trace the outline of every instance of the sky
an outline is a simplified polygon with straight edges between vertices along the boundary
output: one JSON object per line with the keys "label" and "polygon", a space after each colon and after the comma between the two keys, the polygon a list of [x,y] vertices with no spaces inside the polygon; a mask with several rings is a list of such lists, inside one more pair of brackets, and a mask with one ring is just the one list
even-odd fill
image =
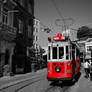
{"label": "sky", "polygon": [[[39,43],[41,46],[42,47],[46,47],[47,45],[47,41],[48,43],[47,38],[51,35],[57,35],[55,34],[59,33],[63,31],[61,24],[62,25],[65,23],[62,20],[62,16],[61,18],[62,15],[65,20],[66,18],[65,24],[69,26],[69,28],[78,29],[79,27],[87,25],[87,26],[92,27],[92,0],[35,0],[35,4],[34,13],[35,17],[41,21],[42,27],[43,25],[52,29],[53,31],[49,34],[48,34],[44,32],[43,33],[41,29],[40,31],[39,38]],[[59,21],[58,20],[57,24],[61,26],[58,26],[56,25],[56,20],[58,19],[62,21]],[[56,6],[58,9],[58,11],[57,11]],[[71,23],[71,27],[70,25]],[[59,14],[58,12],[59,11]]]}

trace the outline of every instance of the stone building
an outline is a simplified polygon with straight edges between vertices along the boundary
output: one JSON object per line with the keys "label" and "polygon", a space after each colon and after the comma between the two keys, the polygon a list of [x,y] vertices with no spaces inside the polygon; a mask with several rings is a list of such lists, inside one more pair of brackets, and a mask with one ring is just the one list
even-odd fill
{"label": "stone building", "polygon": [[39,38],[39,34],[41,30],[40,27],[40,21],[38,19],[34,19],[34,30],[33,34],[34,38],[33,43],[35,49],[39,49],[39,42],[38,44]]}
{"label": "stone building", "polygon": [[[3,67],[8,64],[9,66],[9,71],[10,71],[16,74],[16,73],[20,72],[24,73],[30,71],[30,68],[27,68],[29,64],[27,63],[29,62],[27,56],[27,47],[28,47],[32,46],[33,42],[33,27],[34,11],[34,0],[4,0],[0,1],[0,38],[1,36],[0,43],[0,56],[1,60],[0,58],[1,73],[1,75],[3,71]],[[30,65],[29,67],[31,67]]]}
{"label": "stone building", "polygon": [[9,74],[9,73],[11,70],[11,66],[12,60],[13,50],[15,45],[14,41],[13,41],[16,36],[16,31],[17,31],[15,27],[13,25],[13,15],[12,11],[11,13],[7,11],[10,11],[14,9],[14,3],[7,2],[6,0],[0,0],[0,76]]}

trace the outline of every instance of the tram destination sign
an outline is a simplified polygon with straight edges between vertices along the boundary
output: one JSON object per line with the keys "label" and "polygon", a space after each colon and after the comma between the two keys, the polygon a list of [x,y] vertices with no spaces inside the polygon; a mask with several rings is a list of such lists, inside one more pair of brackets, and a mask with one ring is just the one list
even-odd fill
{"label": "tram destination sign", "polygon": [[63,34],[59,33],[58,32],[57,36],[53,36],[53,39],[54,41],[65,40],[65,37],[61,35]]}

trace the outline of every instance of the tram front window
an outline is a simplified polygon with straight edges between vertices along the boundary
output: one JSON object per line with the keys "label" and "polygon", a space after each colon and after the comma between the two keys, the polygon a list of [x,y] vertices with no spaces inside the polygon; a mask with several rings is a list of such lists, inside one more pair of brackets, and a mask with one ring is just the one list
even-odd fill
{"label": "tram front window", "polygon": [[52,54],[53,52],[52,57],[53,59],[57,59],[57,47],[53,47],[52,50],[53,51]]}
{"label": "tram front window", "polygon": [[62,59],[64,56],[64,47],[59,47],[59,59]]}

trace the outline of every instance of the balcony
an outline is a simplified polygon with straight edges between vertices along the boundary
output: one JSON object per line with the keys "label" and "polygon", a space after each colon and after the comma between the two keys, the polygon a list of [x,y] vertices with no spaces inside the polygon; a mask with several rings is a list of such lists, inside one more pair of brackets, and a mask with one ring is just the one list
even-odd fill
{"label": "balcony", "polygon": [[16,36],[16,28],[12,27],[11,27],[8,25],[1,23],[0,24],[0,40],[3,39],[1,40],[6,40],[10,41],[14,40],[14,39]]}

